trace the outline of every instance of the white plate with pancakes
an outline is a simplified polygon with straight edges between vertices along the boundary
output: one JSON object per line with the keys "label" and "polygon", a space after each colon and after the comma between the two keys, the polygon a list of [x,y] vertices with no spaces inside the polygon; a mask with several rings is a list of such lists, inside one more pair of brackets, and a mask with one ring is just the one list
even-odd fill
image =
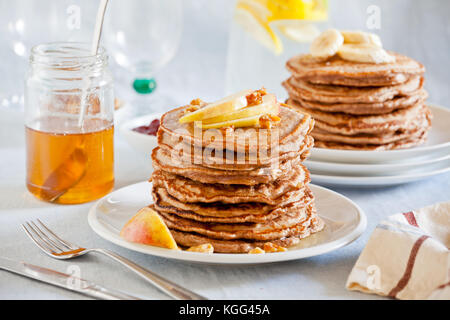
{"label": "white plate with pancakes", "polygon": [[387,151],[367,151],[339,150],[314,148],[311,157],[304,163],[310,170],[313,183],[325,185],[350,186],[384,186],[395,185],[417,181],[436,175],[444,174],[450,171],[450,115],[450,109],[433,105],[429,107],[433,115],[433,123],[426,143],[418,147],[407,149]]}
{"label": "white plate with pancakes", "polygon": [[322,187],[312,185],[310,186],[316,198],[315,202],[319,215],[325,222],[324,230],[301,241],[299,245],[291,247],[286,252],[259,254],[226,254],[218,253],[210,254],[173,250],[129,242],[120,237],[120,231],[127,222],[132,217],[142,208],[147,206],[152,202],[150,194],[151,182],[141,182],[117,190],[99,200],[91,209],[88,216],[89,225],[101,237],[119,246],[135,251],[155,256],[190,262],[213,264],[253,264],[279,262],[305,258],[327,253],[347,245],[357,239],[366,229],[367,221],[365,214],[353,201],[337,193]]}

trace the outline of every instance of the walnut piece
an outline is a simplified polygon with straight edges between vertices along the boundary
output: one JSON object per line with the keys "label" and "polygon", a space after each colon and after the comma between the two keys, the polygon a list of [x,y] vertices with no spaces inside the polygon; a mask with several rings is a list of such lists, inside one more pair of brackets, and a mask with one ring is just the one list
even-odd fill
{"label": "walnut piece", "polygon": [[192,247],[186,250],[187,251],[191,252],[195,252],[211,254],[214,252],[214,248],[212,244],[208,243],[204,244]]}
{"label": "walnut piece", "polygon": [[247,101],[247,107],[258,105],[262,103],[262,97],[266,95],[267,93],[266,89],[264,88],[259,89],[261,90],[257,90],[252,93],[246,97]]}
{"label": "walnut piece", "polygon": [[286,248],[272,243],[270,242],[268,242],[264,244],[264,251],[268,253],[281,252],[286,252],[287,250]]}
{"label": "walnut piece", "polygon": [[258,247],[257,247],[253,249],[248,252],[250,254],[265,254],[265,251],[262,249]]}
{"label": "walnut piece", "polygon": [[281,120],[282,119],[277,116],[275,116],[270,114],[266,114],[262,116],[261,116],[259,120],[260,127],[264,129],[271,129],[273,125],[278,124]]}

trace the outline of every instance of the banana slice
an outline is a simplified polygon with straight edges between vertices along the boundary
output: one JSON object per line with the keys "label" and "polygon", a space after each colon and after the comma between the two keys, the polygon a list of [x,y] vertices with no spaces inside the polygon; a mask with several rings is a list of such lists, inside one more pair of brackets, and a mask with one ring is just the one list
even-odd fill
{"label": "banana slice", "polygon": [[375,34],[359,31],[341,31],[342,36],[343,34],[344,40],[344,44],[370,44],[375,46],[381,48],[383,47],[382,42],[379,36]]}
{"label": "banana slice", "polygon": [[344,43],[344,39],[342,35],[338,30],[334,29],[330,29],[325,31],[316,38],[314,40],[311,45],[310,52],[313,57],[323,58],[325,59],[333,56],[337,53],[339,49]]}
{"label": "banana slice", "polygon": [[367,44],[345,44],[340,47],[338,54],[342,59],[355,62],[370,63],[390,63],[395,62],[395,57],[389,54],[383,49],[379,47],[373,45]]}

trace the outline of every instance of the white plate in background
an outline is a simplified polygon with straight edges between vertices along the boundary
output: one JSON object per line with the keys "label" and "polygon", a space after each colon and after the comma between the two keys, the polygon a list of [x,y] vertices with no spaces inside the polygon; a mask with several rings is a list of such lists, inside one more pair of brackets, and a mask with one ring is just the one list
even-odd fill
{"label": "white plate in background", "polygon": [[90,210],[88,217],[89,226],[101,237],[119,246],[142,253],[166,258],[191,262],[214,264],[258,264],[292,260],[310,257],[326,253],[347,245],[359,237],[365,230],[367,223],[366,217],[362,210],[351,200],[333,191],[314,185],[310,186],[315,196],[315,200],[318,213],[325,222],[324,230],[305,239],[301,240],[300,244],[290,248],[287,252],[260,254],[208,254],[166,249],[157,247],[129,242],[120,237],[120,231],[127,221],[137,213],[139,209],[149,205],[152,201],[150,194],[151,182],[141,182],[117,190],[99,200]]}
{"label": "white plate in background", "polygon": [[325,162],[310,160],[305,161],[304,164],[312,171],[327,172],[331,174],[344,175],[356,175],[360,176],[379,175],[398,175],[407,173],[416,170],[426,170],[432,167],[448,161],[450,160],[450,153],[445,153],[441,154],[439,153],[435,154],[436,158],[414,159],[417,161],[409,161],[396,163],[378,164],[353,164],[339,163]]}
{"label": "white plate in background", "polygon": [[437,175],[446,173],[450,171],[450,159],[430,169],[423,171],[417,171],[413,173],[407,173],[398,175],[386,176],[356,176],[334,175],[315,171],[311,171],[311,178],[313,183],[325,185],[342,186],[365,186],[369,187],[380,186],[386,186],[397,185],[420,180]]}

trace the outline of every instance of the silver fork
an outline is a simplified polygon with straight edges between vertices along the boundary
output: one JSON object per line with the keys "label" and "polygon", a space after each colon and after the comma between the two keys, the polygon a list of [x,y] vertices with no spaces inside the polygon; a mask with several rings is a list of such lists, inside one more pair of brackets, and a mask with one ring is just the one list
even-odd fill
{"label": "silver fork", "polygon": [[32,221],[22,224],[23,229],[33,242],[46,254],[55,259],[64,260],[75,258],[86,254],[90,252],[95,252],[103,254],[122,264],[165,293],[174,299],[185,300],[208,300],[206,298],[165,279],[154,273],[136,264],[131,261],[108,250],[100,249],[87,249],[76,245],[62,239],[57,235],[38,219],[36,223]]}

